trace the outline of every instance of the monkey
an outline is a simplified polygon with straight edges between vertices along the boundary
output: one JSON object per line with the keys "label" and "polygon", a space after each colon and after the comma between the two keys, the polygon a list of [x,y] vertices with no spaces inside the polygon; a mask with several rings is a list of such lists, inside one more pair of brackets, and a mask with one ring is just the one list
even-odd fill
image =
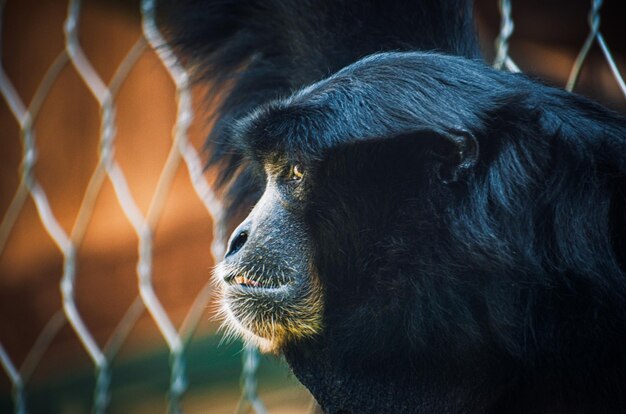
{"label": "monkey", "polygon": [[219,184],[226,187],[227,223],[245,215],[231,235],[225,256],[214,274],[220,291],[221,312],[228,330],[264,351],[284,356],[292,371],[327,413],[626,413],[626,118],[584,97],[544,84],[526,75],[494,70],[481,59],[469,0],[384,1],[278,0],[206,1],[178,0],[167,10],[170,40],[202,81],[211,82],[221,93],[214,126],[208,138],[209,165],[221,169]]}

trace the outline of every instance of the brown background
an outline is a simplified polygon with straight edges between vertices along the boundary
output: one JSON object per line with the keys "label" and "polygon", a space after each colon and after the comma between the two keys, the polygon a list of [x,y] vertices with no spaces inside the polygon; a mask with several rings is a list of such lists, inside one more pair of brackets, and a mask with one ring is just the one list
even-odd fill
{"label": "brown background", "polygon": [[[97,164],[100,120],[97,103],[72,66],[67,64],[48,95],[35,127],[38,152],[36,176],[45,190],[55,216],[66,232],[70,232],[91,174]],[[62,257],[39,220],[31,199],[24,204],[4,252],[0,252],[0,341],[18,367],[45,324],[61,306],[59,283],[62,272]],[[138,293],[136,276],[137,238],[116,199],[111,184],[107,181],[98,197],[94,213],[78,255],[76,294],[78,310],[98,343],[102,346]],[[147,49],[133,69],[117,97],[117,120],[116,155],[138,206],[145,215],[172,142],[171,133],[176,114],[173,84],[153,51]],[[191,187],[186,167],[181,164],[154,234],[154,288],[176,327],[180,325],[197,293],[208,280],[213,263],[210,254],[212,220]],[[513,58],[523,70],[558,85],[563,85],[574,60],[588,32],[587,19],[589,1],[529,1],[512,2],[516,27],[510,50]],[[24,102],[29,103],[46,70],[64,46],[63,23],[68,9],[65,0],[8,0],[2,33],[2,66]],[[81,12],[80,43],[101,78],[107,83],[128,50],[141,35],[138,1],[85,1]],[[4,215],[19,183],[19,171],[22,153],[18,126],[4,101],[0,101],[0,216]],[[72,330],[66,325],[51,345],[35,374],[34,383],[56,376],[61,370],[90,368],[90,362]],[[576,89],[622,112],[626,110],[626,102],[598,48],[594,46]],[[150,317],[145,312],[122,348],[121,358],[128,358],[165,345]],[[603,34],[624,73],[624,18],[615,1],[606,2],[602,15]],[[496,0],[478,0],[477,9],[479,32],[488,57],[500,23]],[[193,91],[198,112],[189,135],[198,149],[208,128],[202,97],[204,91],[199,87]],[[213,333],[216,326],[208,309],[196,335],[203,338]],[[10,392],[6,376],[0,375],[0,395]],[[301,407],[306,397],[298,396],[296,406]]]}

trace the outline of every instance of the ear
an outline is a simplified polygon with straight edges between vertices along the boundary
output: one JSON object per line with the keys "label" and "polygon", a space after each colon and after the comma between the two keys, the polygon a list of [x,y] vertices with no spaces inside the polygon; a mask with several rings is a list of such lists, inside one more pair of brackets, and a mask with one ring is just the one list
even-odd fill
{"label": "ear", "polygon": [[478,160],[479,154],[479,144],[477,139],[471,133],[463,131],[456,131],[452,133],[445,132],[443,136],[439,134],[445,141],[449,145],[444,145],[443,152],[443,159],[437,168],[437,176],[443,183],[448,184],[458,181],[468,171],[474,167]]}
{"label": "ear", "polygon": [[479,143],[475,136],[469,131],[456,129],[444,130],[427,128],[429,129],[419,129],[412,132],[387,139],[404,141],[410,145],[422,145],[428,154],[433,164],[436,176],[445,184],[450,184],[459,181],[469,171],[476,165],[479,157]]}
{"label": "ear", "polygon": [[[364,148],[370,145],[374,145],[377,149],[373,150],[378,157],[386,151],[400,151],[414,153],[417,148],[422,155],[421,162],[427,163],[434,172],[435,176],[445,184],[451,184],[460,180],[475,166],[479,158],[479,143],[473,134],[468,131],[455,129],[451,130],[443,130],[435,128],[425,127],[383,136],[379,136],[345,140],[339,145],[335,144],[330,147],[331,152],[344,148]],[[380,152],[384,147],[384,151]]]}

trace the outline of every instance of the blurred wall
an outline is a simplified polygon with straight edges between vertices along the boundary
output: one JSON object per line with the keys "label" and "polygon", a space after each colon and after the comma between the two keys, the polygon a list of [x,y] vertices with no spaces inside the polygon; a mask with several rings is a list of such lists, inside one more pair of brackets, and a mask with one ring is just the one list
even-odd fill
{"label": "blurred wall", "polygon": [[[35,126],[38,155],[35,175],[48,196],[52,211],[67,234],[72,231],[87,185],[98,162],[100,117],[98,104],[72,65],[67,63],[47,95]],[[62,273],[62,256],[43,227],[30,197],[23,205],[0,258],[0,342],[18,367],[48,321],[61,307],[59,284]],[[138,294],[136,270],[138,255],[138,238],[122,211],[111,184],[107,180],[96,197],[94,211],[78,252],[76,290],[77,308],[98,344],[102,347]],[[117,97],[116,157],[126,178],[135,201],[144,215],[148,212],[172,142],[172,128],[176,119],[175,87],[153,51],[148,46],[134,66]],[[181,162],[155,228],[153,266],[155,291],[175,326],[181,325],[194,299],[208,281],[214,263],[211,257],[212,219],[193,190],[186,167]],[[587,34],[589,1],[513,1],[513,16],[516,27],[511,43],[510,54],[523,70],[556,85],[564,85],[573,62]],[[2,31],[2,65],[25,105],[29,103],[49,67],[65,46],[63,26],[67,11],[66,0],[7,0]],[[108,84],[129,49],[141,36],[139,1],[84,1],[80,17],[80,43],[99,76]],[[5,101],[0,101],[0,217],[4,217],[19,184],[19,175],[22,150],[18,125]],[[52,342],[34,375],[33,382],[49,380],[65,370],[92,370],[92,365],[72,329],[66,324]],[[583,71],[577,90],[619,110],[626,111],[626,101],[596,45]],[[166,345],[149,315],[144,312],[122,346],[122,357],[141,354]],[[601,28],[620,68],[624,73],[625,31],[617,0],[604,2]],[[487,57],[493,56],[493,41],[500,27],[496,0],[477,0],[476,5],[480,35]],[[199,151],[209,126],[201,86],[194,90],[196,114],[189,137]],[[202,338],[215,332],[210,303],[195,335]],[[0,374],[0,394],[9,395],[10,386],[5,376]]]}
{"label": "blurred wall", "polygon": [[[35,126],[38,155],[35,175],[47,194],[54,215],[68,234],[72,231],[85,190],[98,161],[100,118],[96,101],[71,64],[66,64],[47,96]],[[32,200],[27,199],[0,259],[0,339],[14,359],[19,361],[49,318],[60,306],[59,282],[62,271],[62,257],[41,224]],[[153,52],[147,48],[122,86],[117,101],[116,157],[124,173],[135,201],[145,216],[172,143],[171,133],[176,114],[173,83]],[[136,265],[137,259],[137,236],[122,211],[109,182],[105,181],[102,191],[98,194],[93,215],[78,253],[77,300],[79,309],[98,342],[102,345],[137,293]],[[193,299],[208,279],[213,262],[210,255],[212,220],[192,189],[186,168],[180,165],[155,233],[154,282],[157,293],[175,324],[179,325]],[[64,1],[8,1],[3,32],[3,60],[6,73],[25,103],[29,102],[46,71],[64,47],[63,28],[67,5]],[[127,52],[140,36],[138,3],[134,1],[132,7],[122,7],[101,2],[85,2],[81,13],[80,40],[86,55],[104,81],[108,82]],[[18,125],[3,101],[0,106],[2,133],[0,214],[4,215],[18,184],[21,153]],[[147,317],[140,322],[131,342],[153,341],[158,335]],[[53,346],[51,352],[77,352],[75,339],[68,329]],[[197,146],[201,146],[204,115],[199,115],[190,135]]]}

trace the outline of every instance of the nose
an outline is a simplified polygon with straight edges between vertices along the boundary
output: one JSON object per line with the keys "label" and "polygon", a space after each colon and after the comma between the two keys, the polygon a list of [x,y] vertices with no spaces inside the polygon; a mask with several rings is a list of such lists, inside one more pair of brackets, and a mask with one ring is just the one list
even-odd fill
{"label": "nose", "polygon": [[231,237],[227,251],[225,257],[226,258],[230,257],[236,254],[245,244],[248,238],[249,232],[248,226],[243,225],[237,228]]}

